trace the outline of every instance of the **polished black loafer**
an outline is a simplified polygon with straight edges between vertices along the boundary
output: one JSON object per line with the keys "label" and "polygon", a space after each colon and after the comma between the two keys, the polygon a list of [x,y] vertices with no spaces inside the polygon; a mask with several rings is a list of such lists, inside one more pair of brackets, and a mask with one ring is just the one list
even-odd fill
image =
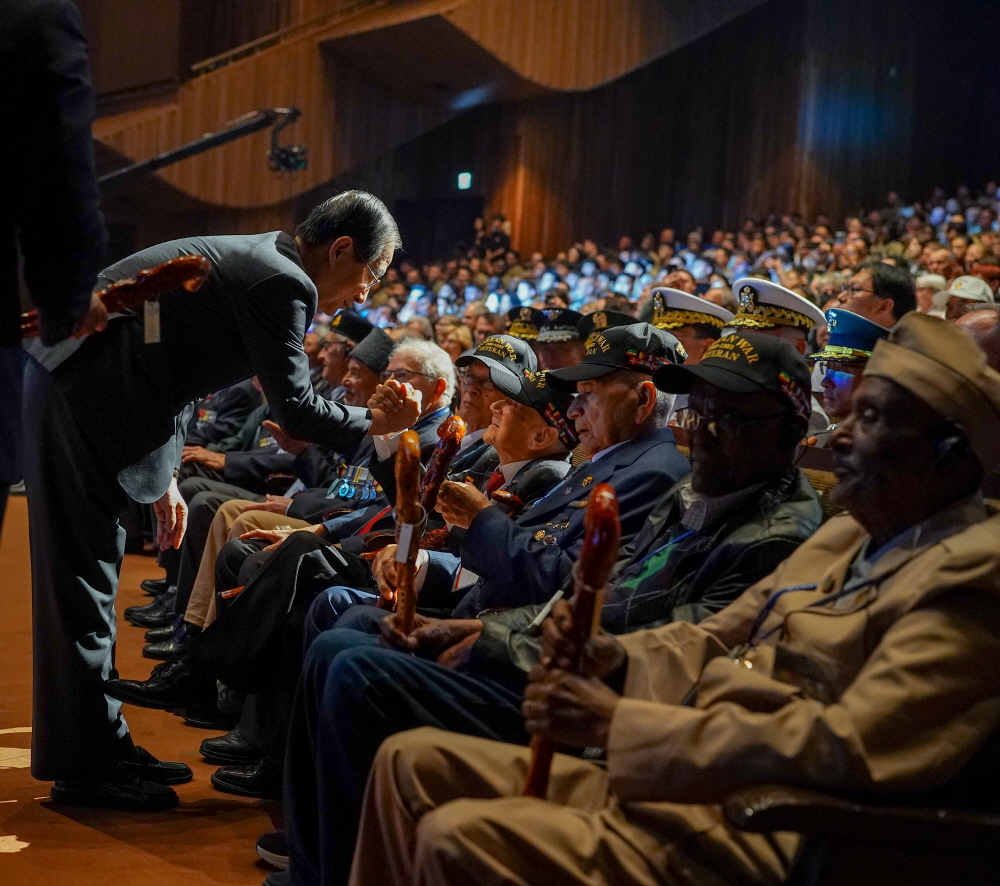
{"label": "polished black loafer", "polygon": [[56,781],[50,792],[51,800],[59,804],[131,811],[157,811],[173,808],[180,801],[177,795],[170,787],[135,776],[119,767],[115,774],[109,776],[104,780],[84,780]]}
{"label": "polished black loafer", "polygon": [[147,643],[155,643],[171,639],[180,628],[183,621],[183,616],[177,616],[171,624],[166,626],[150,629],[145,632],[144,638]]}
{"label": "polished black loafer", "polygon": [[143,606],[134,606],[126,608],[123,614],[125,619],[135,626],[139,627],[152,628],[170,625],[175,621],[177,614],[173,611],[174,593],[167,592],[152,602]]}
{"label": "polished black loafer", "polygon": [[170,711],[195,707],[215,707],[217,696],[216,681],[210,676],[191,669],[186,656],[163,663],[155,667],[147,680],[143,681],[117,679],[106,681],[104,692],[117,700],[137,706]]}
{"label": "polished black loafer", "polygon": [[147,658],[166,661],[179,657],[188,651],[195,636],[201,633],[201,628],[182,621],[179,627],[170,638],[159,642],[149,644],[143,647],[142,655]]}
{"label": "polished black loafer", "polygon": [[134,746],[127,757],[118,762],[118,766],[120,770],[139,779],[167,786],[190,782],[193,778],[193,772],[187,765],[179,762],[160,761],[142,747]]}
{"label": "polished black loafer", "polygon": [[214,738],[205,739],[200,746],[200,753],[209,762],[245,766],[259,763],[264,757],[264,750],[249,741],[240,733],[238,725],[225,735]]}
{"label": "polished black loafer", "polygon": [[162,579],[148,579],[141,582],[140,587],[143,591],[152,596],[158,596],[164,593],[167,589],[167,582],[165,578]]}
{"label": "polished black loafer", "polygon": [[266,799],[280,799],[282,795],[283,760],[274,758],[265,758],[255,765],[243,767],[227,766],[219,768],[211,777],[211,782],[217,790],[238,795]]}

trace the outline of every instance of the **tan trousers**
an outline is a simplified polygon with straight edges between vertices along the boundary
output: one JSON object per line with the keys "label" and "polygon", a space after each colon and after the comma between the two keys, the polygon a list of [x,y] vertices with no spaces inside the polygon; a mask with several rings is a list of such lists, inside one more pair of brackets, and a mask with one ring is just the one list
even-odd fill
{"label": "tan trousers", "polygon": [[282,515],[260,510],[252,510],[242,514],[242,508],[251,502],[234,499],[221,504],[213,519],[184,617],[184,621],[203,628],[207,627],[216,619],[215,565],[219,552],[226,543],[254,529],[305,528],[309,523]]}
{"label": "tan trousers", "polygon": [[725,824],[717,807],[660,803],[620,805],[610,792],[604,769],[567,755],[555,755],[548,801],[519,797],[531,755],[529,749],[424,727],[392,736],[381,745],[369,780],[350,882],[354,886],[433,886],[477,884],[517,884],[521,886],[655,886],[743,886],[782,883],[787,868],[786,853],[793,851],[796,837],[780,834],[773,845],[764,836],[733,831]]}

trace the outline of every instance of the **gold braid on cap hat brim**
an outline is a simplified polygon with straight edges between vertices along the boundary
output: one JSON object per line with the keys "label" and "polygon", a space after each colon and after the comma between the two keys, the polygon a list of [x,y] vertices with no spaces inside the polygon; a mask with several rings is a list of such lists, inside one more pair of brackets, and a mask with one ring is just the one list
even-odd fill
{"label": "gold braid on cap hat brim", "polygon": [[798,312],[774,306],[758,305],[750,312],[740,312],[726,325],[737,328],[758,329],[768,329],[783,326],[787,326],[809,330],[813,328],[815,324],[813,320]]}
{"label": "gold braid on cap hat brim", "polygon": [[653,325],[657,328],[668,330],[688,325],[703,324],[708,324],[721,329],[726,325],[724,320],[714,315],[694,311],[677,309],[673,310],[665,310],[656,308],[653,315]]}
{"label": "gold braid on cap hat brim", "polygon": [[535,340],[538,336],[538,328],[522,321],[514,321],[509,328],[507,333],[513,337],[525,340]]}
{"label": "gold braid on cap hat brim", "polygon": [[848,348],[837,346],[828,345],[821,352],[807,356],[806,360],[833,362],[856,363],[863,363],[871,357],[871,352],[857,349]]}

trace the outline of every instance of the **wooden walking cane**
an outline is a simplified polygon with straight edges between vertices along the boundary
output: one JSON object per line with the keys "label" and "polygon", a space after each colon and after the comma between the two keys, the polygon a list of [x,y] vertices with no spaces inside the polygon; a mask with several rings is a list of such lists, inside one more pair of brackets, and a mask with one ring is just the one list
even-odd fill
{"label": "wooden walking cane", "polygon": [[[211,269],[211,262],[202,255],[184,255],[164,262],[150,269],[140,271],[133,277],[122,279],[97,292],[109,313],[131,310],[163,293],[182,287],[192,292],[201,286]],[[32,310],[20,314],[21,338],[29,338],[39,335],[39,319],[36,311]]]}
{"label": "wooden walking cane", "polygon": [[421,504],[420,461],[420,443],[418,434],[410,429],[401,435],[395,466],[396,484],[396,576],[395,611],[400,614],[400,630],[405,634],[412,632],[416,606],[416,592],[414,586],[416,567],[415,563],[426,519],[426,512]]}
{"label": "wooden walking cane", "polygon": [[[577,652],[569,670],[578,671],[580,651],[584,642],[599,628],[605,585],[617,557],[620,528],[617,499],[613,488],[608,483],[601,483],[594,488],[588,500],[585,516],[583,545],[574,572],[574,589],[571,603],[572,617],[572,636]],[[542,799],[546,797],[552,760],[555,750],[553,741],[543,736],[533,736],[531,744],[531,761],[522,795]]]}

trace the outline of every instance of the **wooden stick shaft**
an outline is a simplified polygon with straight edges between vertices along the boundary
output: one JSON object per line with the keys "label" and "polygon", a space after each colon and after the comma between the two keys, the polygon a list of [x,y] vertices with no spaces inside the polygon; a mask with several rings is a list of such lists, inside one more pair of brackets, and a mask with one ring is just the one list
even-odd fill
{"label": "wooden stick shaft", "polygon": [[531,742],[531,762],[522,793],[523,796],[546,799],[552,761],[555,751],[555,746],[552,741],[542,736],[533,736]]}

